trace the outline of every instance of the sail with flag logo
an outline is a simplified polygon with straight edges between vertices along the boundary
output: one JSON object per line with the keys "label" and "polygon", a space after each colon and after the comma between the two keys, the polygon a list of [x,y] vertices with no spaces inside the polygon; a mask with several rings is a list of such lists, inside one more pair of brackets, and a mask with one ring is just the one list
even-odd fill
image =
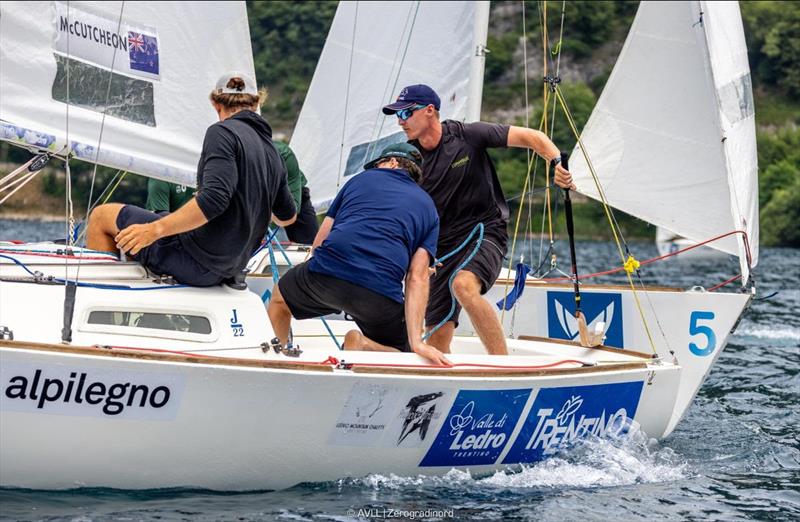
{"label": "sail with flag logo", "polygon": [[218,76],[229,70],[240,70],[255,76],[245,2],[1,2],[0,13],[0,138],[18,145],[65,155],[67,150],[78,159],[194,187],[197,164],[206,128],[218,119],[207,97]]}

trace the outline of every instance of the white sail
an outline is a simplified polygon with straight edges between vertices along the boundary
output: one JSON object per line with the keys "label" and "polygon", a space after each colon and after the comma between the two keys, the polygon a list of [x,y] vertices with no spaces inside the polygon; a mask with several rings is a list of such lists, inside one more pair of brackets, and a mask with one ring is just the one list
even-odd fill
{"label": "white sail", "polygon": [[[739,230],[747,232],[753,267],[758,261],[758,199],[754,109],[750,76],[740,12],[737,2],[645,2],[641,4],[620,56],[581,137],[608,201],[616,208],[698,242]],[[598,200],[599,195],[582,153],[576,146],[570,166],[580,192]],[[711,243],[713,248],[739,256],[745,283],[749,274],[746,249],[740,234]]]}
{"label": "white sail", "polygon": [[441,117],[472,122],[479,117],[483,77],[483,52],[488,24],[488,2],[340,2],[292,138],[291,145],[308,180],[313,203],[318,213],[325,210],[341,186],[388,143],[406,140],[394,118],[386,118],[381,111],[382,106],[393,101],[403,86],[424,83],[434,88],[442,99]]}
{"label": "white sail", "polygon": [[253,74],[254,69],[245,2],[1,2],[0,7],[0,138],[25,146],[58,152],[69,142],[69,150],[81,159],[144,175],[193,186],[202,142],[207,127],[217,119],[207,97],[218,77],[231,69]]}

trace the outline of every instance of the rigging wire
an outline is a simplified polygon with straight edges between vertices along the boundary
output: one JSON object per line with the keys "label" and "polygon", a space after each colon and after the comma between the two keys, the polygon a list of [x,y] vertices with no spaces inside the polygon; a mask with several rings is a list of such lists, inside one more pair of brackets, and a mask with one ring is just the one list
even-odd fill
{"label": "rigging wire", "polygon": [[347,120],[351,79],[355,46],[359,2],[357,0],[354,4],[355,12],[354,12],[352,33],[350,54],[345,92],[344,114],[342,124],[342,128],[340,142],[340,147],[337,174],[337,180],[336,189],[337,193],[341,184],[342,172],[342,162],[345,143],[345,135],[347,124]]}
{"label": "rigging wire", "polygon": [[[554,85],[554,92],[570,127],[577,140],[579,147],[588,167],[599,195],[615,241],[622,264],[626,266],[626,259],[624,255],[615,220],[611,217],[610,207],[595,170],[579,134],[573,118],[562,95],[561,90],[557,85]],[[628,270],[627,267],[625,271],[630,286],[633,293],[634,300],[642,320],[643,325],[651,347],[654,353],[657,353],[651,331],[644,314],[635,284],[631,275],[634,270]]]}
{"label": "rigging wire", "polygon": [[[387,80],[381,100],[382,105],[390,97],[390,93],[396,92],[397,87],[409,47],[421,1],[417,1],[413,8],[413,17],[412,14],[412,8],[409,8],[404,26],[395,53],[393,64],[397,63],[401,48],[403,51],[393,82],[391,73],[387,76]],[[377,132],[373,134],[374,138],[366,147],[364,155],[360,164],[363,165],[371,158],[375,147],[380,139],[386,118],[380,110],[376,116],[376,120],[373,126],[373,130],[377,126]],[[407,36],[403,47],[403,36],[407,31]]]}

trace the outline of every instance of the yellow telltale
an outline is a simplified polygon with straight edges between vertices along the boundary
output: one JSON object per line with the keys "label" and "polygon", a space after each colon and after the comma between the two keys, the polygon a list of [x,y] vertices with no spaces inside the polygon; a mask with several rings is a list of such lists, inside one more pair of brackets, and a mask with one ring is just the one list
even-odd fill
{"label": "yellow telltale", "polygon": [[624,266],[624,270],[628,273],[632,273],[640,267],[640,263],[631,255],[629,255],[623,266]]}

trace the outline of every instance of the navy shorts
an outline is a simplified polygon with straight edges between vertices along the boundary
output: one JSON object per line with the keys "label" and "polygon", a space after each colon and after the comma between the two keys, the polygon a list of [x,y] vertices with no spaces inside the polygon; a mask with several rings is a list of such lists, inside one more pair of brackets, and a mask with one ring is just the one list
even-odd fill
{"label": "navy shorts", "polygon": [[365,336],[380,344],[396,348],[402,351],[410,351],[407,335],[404,305],[371,290],[340,279],[314,272],[308,269],[308,263],[302,263],[294,267],[281,277],[278,283],[279,289],[293,316],[297,319],[306,319],[319,317],[344,311],[352,317]]}
{"label": "navy shorts", "polygon": [[[448,284],[450,278],[458,266],[470,255],[474,248],[474,241],[463,248],[459,253],[445,261],[444,266],[437,268],[436,273],[431,279],[429,299],[426,311],[426,327],[434,327],[444,320],[450,311],[453,300]],[[485,294],[495,282],[503,265],[508,237],[502,234],[486,233],[476,255],[462,270],[474,273],[482,284],[481,295]],[[458,319],[461,311],[461,307],[456,299],[454,313],[448,320],[458,325]],[[456,243],[452,248],[440,247],[437,255],[444,256],[461,243]]]}
{"label": "navy shorts", "polygon": [[312,244],[318,231],[318,224],[315,211],[311,203],[309,188],[303,187],[302,192],[301,205],[297,213],[297,220],[291,225],[284,228],[288,239],[294,243],[305,244]]}
{"label": "navy shorts", "polygon": [[[224,277],[209,270],[194,259],[183,247],[178,234],[160,239],[149,246],[142,249],[135,255],[127,254],[129,258],[136,260],[155,274],[162,276],[167,275],[171,276],[180,283],[195,286],[213,286],[221,283]],[[155,221],[163,217],[163,215],[132,205],[124,205],[117,216],[116,225],[120,231],[134,224],[143,224]]]}

